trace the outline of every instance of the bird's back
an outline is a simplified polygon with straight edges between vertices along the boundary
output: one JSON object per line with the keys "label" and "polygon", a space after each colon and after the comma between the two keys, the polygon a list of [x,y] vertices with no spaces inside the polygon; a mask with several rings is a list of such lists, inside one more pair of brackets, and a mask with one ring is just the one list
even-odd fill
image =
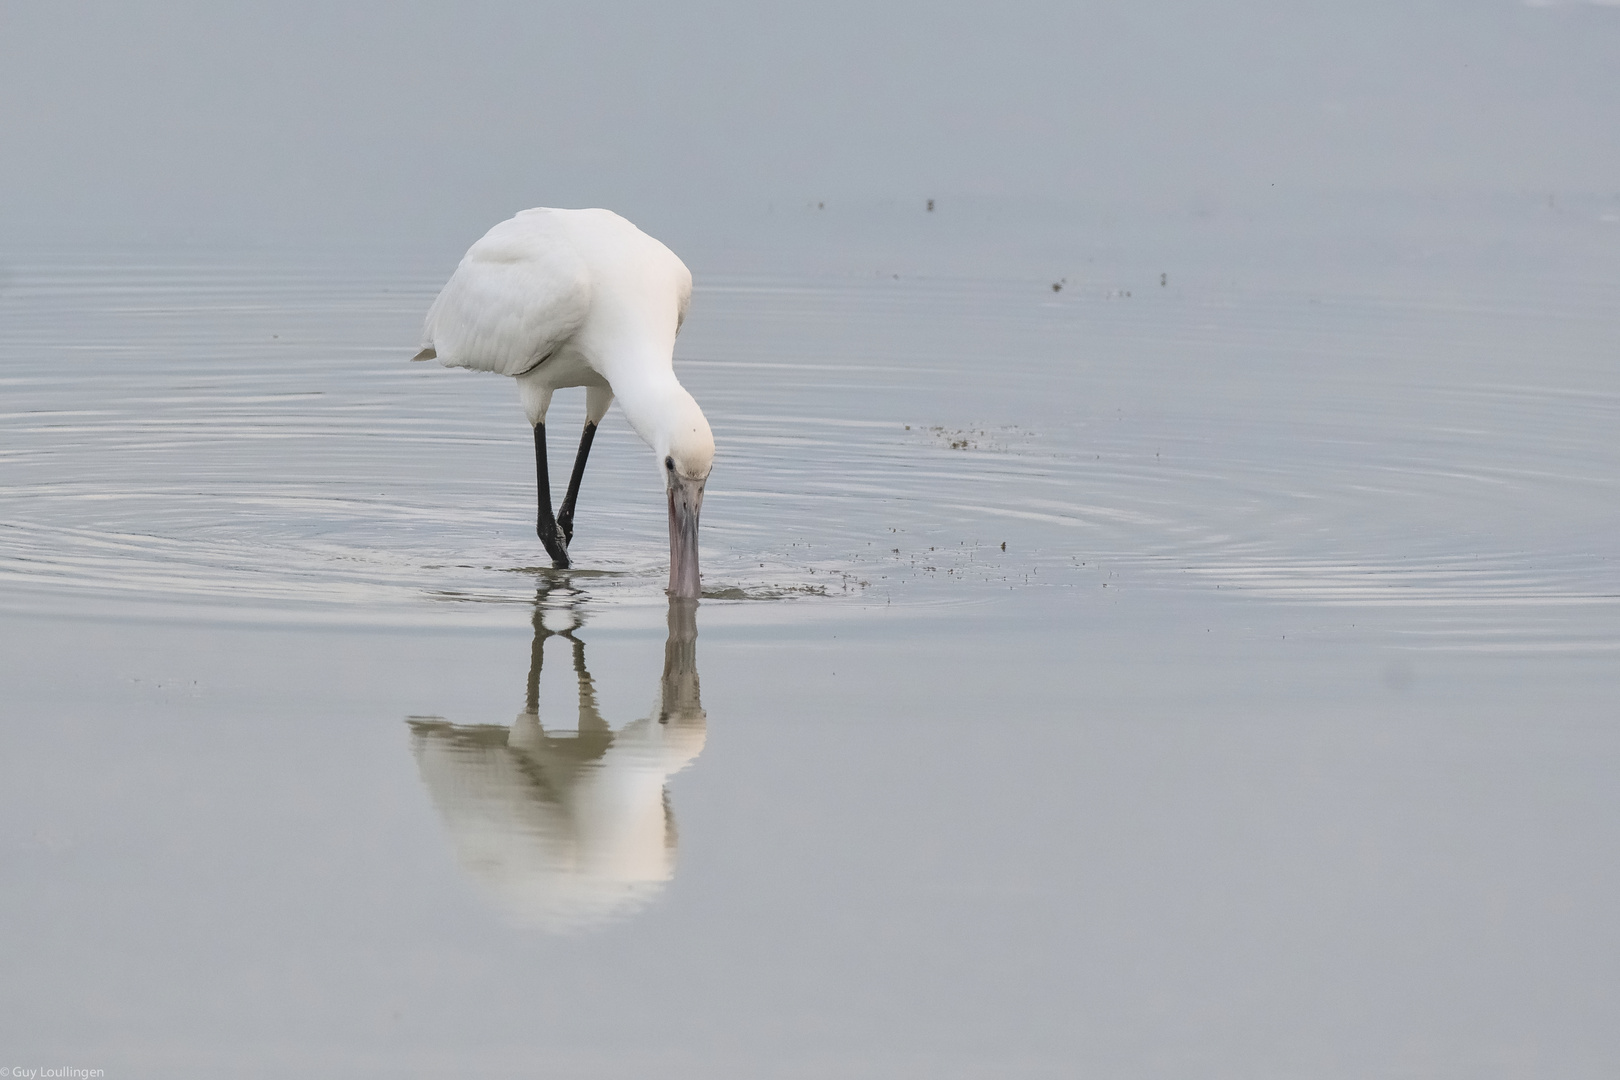
{"label": "bird's back", "polygon": [[673,338],[691,297],[691,273],[669,249],[612,211],[538,208],[522,212],[494,227],[470,248],[428,313],[420,359],[437,357],[443,364],[516,376],[529,371],[559,349],[582,338],[608,340],[628,333]]}

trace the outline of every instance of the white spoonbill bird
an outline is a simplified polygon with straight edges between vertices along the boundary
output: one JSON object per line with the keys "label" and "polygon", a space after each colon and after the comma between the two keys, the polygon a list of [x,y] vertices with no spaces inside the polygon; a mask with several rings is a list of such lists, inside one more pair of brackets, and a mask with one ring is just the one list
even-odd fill
{"label": "white spoonbill bird", "polygon": [[[470,248],[426,316],[421,350],[413,360],[438,359],[445,365],[513,376],[534,435],[538,496],[537,534],[557,567],[568,568],[576,501],[595,429],[616,396],[630,425],[655,454],[666,488],[670,544],[670,595],[695,600],[700,594],[697,536],[700,510],[715,451],[712,432],[702,410],[673,374],[673,346],[690,301],[693,280],[685,264],[665,246],[610,210],[535,208],[496,225]],[[544,420],[555,389],[586,387],[586,420],[567,491],[557,515],[552,512]]]}

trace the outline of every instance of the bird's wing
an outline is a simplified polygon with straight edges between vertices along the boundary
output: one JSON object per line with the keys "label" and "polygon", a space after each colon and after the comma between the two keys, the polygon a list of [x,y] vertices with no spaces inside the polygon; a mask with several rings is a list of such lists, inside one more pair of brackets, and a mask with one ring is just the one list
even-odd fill
{"label": "bird's wing", "polygon": [[436,355],[442,364],[515,376],[532,369],[574,335],[585,321],[591,305],[591,279],[586,262],[567,239],[532,215],[521,215],[496,226],[470,249],[426,316],[420,360]]}

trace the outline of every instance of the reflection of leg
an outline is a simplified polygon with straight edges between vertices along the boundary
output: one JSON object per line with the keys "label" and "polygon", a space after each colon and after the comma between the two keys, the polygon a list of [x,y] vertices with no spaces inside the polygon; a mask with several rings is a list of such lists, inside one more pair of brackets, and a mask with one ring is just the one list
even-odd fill
{"label": "reflection of leg", "polygon": [[546,448],[545,424],[535,424],[534,432],[538,499],[537,533],[557,568],[568,568],[567,541],[553,516]]}
{"label": "reflection of leg", "polygon": [[581,735],[593,734],[610,735],[612,730],[610,726],[600,714],[594,690],[594,682],[585,665],[584,643],[569,633],[573,646],[573,662],[578,684],[578,729]]}
{"label": "reflection of leg", "polygon": [[[542,583],[537,589],[532,620],[533,634],[524,713],[519,715],[509,731],[506,745],[521,753],[530,766],[544,774],[546,784],[567,783],[568,772],[556,773],[557,767],[568,771],[582,764],[599,760],[614,742],[614,732],[598,713],[593,680],[584,665],[584,646],[574,633],[584,625],[581,594],[565,582]],[[557,724],[555,716],[549,732],[539,716],[539,690],[542,677],[545,644],[552,637],[564,637],[572,643],[575,674],[579,681],[580,702],[578,730],[576,734]],[[547,627],[545,621],[548,611],[554,615],[565,608],[572,624],[563,631]]]}
{"label": "reflection of leg", "polygon": [[529,670],[526,691],[526,712],[533,715],[538,715],[538,690],[543,661],[543,648],[545,640],[552,634],[544,625],[543,618],[544,614],[543,601],[545,594],[543,589],[537,592],[532,622],[534,633],[531,649],[531,662]]}

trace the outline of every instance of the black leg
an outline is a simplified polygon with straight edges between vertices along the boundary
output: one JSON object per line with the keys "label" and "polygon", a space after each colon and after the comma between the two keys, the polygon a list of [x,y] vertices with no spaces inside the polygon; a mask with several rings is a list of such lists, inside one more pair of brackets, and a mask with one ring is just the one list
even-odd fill
{"label": "black leg", "polygon": [[544,423],[534,427],[538,503],[537,532],[556,568],[566,568],[570,565],[567,553],[567,542],[552,513]]}
{"label": "black leg", "polygon": [[571,543],[573,532],[573,521],[576,503],[586,463],[597,426],[594,422],[586,422],[566,494],[558,515],[558,522],[567,543]]}

